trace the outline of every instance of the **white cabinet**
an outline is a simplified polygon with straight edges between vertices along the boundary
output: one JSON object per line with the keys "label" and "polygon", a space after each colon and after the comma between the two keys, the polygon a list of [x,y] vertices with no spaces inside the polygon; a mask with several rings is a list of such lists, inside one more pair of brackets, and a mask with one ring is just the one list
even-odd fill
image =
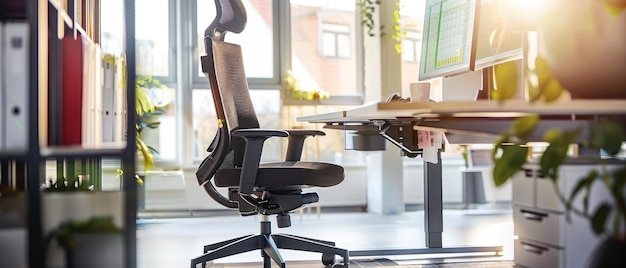
{"label": "white cabinet", "polygon": [[[567,221],[564,203],[560,201],[551,180],[541,175],[539,164],[531,161],[524,166],[524,170],[517,173],[513,179],[514,234],[518,237],[514,244],[514,260],[517,265],[525,267],[586,267],[589,259],[593,251],[602,239],[594,234],[588,220],[571,213],[571,221]],[[562,165],[559,172],[558,187],[564,195],[568,196],[580,179],[584,178],[591,170],[602,168],[596,162],[586,161],[578,159],[571,159]],[[589,204],[590,211],[594,211],[601,202],[612,202],[609,193],[605,186],[596,181],[591,189]],[[582,209],[582,193],[574,202],[575,207]],[[609,171],[617,168],[621,165],[608,165]]]}

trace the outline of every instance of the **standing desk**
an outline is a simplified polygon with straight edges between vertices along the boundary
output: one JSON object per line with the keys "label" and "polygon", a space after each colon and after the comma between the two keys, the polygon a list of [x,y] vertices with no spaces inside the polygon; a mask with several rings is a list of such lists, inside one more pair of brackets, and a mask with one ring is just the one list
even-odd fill
{"label": "standing desk", "polygon": [[[426,102],[384,102],[367,104],[354,109],[297,117],[296,121],[325,124],[324,128],[352,131],[356,133],[378,133],[395,145],[399,147],[409,156],[415,156],[421,154],[417,144],[417,130],[428,130],[444,132],[449,142],[453,144],[493,143],[499,135],[507,130],[515,119],[528,114],[538,114],[541,119],[530,138],[531,141],[543,141],[543,133],[550,128],[571,129],[581,129],[580,140],[586,139],[590,136],[591,122],[598,120],[617,120],[626,130],[626,100],[575,100],[550,103],[532,103],[516,100],[502,102],[487,100],[473,101]],[[425,162],[424,171],[425,248],[351,251],[350,256],[372,256],[452,253],[493,252],[498,254],[503,250],[503,246],[469,247],[443,247],[442,242],[443,223],[442,206],[442,181],[441,160],[436,164]]]}

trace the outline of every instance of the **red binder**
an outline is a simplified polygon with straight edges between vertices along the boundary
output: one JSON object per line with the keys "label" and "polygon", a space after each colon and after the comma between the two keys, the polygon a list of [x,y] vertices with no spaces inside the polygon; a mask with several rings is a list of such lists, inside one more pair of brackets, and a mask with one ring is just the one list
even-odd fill
{"label": "red binder", "polygon": [[62,41],[62,97],[61,95],[62,103],[61,107],[62,127],[62,145],[81,145],[82,129],[82,110],[83,100],[82,96],[83,88],[83,43],[80,33],[76,38],[71,34],[66,34]]}

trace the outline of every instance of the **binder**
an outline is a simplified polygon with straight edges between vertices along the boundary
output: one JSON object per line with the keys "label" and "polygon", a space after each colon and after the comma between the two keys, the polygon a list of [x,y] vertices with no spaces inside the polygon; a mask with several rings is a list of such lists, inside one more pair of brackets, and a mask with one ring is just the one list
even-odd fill
{"label": "binder", "polygon": [[5,142],[4,137],[4,132],[6,131],[6,127],[4,123],[4,109],[1,107],[5,107],[4,98],[4,68],[3,70],[5,56],[4,55],[3,45],[4,41],[4,23],[0,20],[0,152],[5,151],[4,147]]}
{"label": "binder", "polygon": [[83,46],[81,34],[76,34],[76,40],[72,34],[66,34],[61,41],[62,51],[62,79],[61,114],[61,131],[62,135],[61,140],[63,145],[82,145],[82,102],[83,84]]}
{"label": "binder", "polygon": [[115,86],[114,102],[115,110],[114,117],[115,115],[114,137],[114,141],[119,142],[126,141],[127,125],[127,108],[126,85],[123,79],[124,75],[125,65],[125,54],[117,58],[116,63],[115,69],[116,73],[114,86]]}
{"label": "binder", "polygon": [[94,65],[95,67],[95,84],[94,99],[93,101],[95,108],[93,112],[94,122],[95,128],[94,126],[93,139],[94,143],[97,145],[101,144],[103,140],[102,136],[103,118],[102,103],[103,85],[103,60],[102,50],[99,45],[95,45]]}
{"label": "binder", "polygon": [[82,128],[81,145],[89,145],[94,143],[94,134],[93,134],[95,127],[94,117],[95,107],[94,103],[96,83],[95,80],[95,45],[87,38],[82,38],[83,52],[83,71],[82,103],[82,116],[81,118],[82,122],[81,126]]}
{"label": "binder", "polygon": [[103,142],[113,142],[115,135],[115,98],[116,66],[116,61],[115,56],[108,54],[104,56],[103,65],[103,83],[102,106],[102,138]]}
{"label": "binder", "polygon": [[108,54],[103,57],[103,84],[102,103],[103,107],[102,118],[102,140],[105,142],[118,142],[123,141],[122,125],[126,119],[121,117],[125,108],[125,92],[123,86],[123,57]]}
{"label": "binder", "polygon": [[28,47],[29,27],[27,22],[14,21],[12,22],[6,22],[4,26],[4,54],[3,59],[4,81],[4,104],[1,109],[4,109],[4,125],[3,129],[5,129],[4,145],[5,151],[26,151],[28,148],[28,94],[29,90],[28,75]]}

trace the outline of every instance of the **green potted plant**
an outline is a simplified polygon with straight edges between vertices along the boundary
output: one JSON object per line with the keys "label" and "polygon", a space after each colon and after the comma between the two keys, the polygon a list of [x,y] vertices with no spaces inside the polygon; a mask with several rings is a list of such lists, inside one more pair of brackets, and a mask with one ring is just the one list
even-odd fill
{"label": "green potted plant", "polygon": [[[139,170],[135,175],[138,184],[138,208],[141,209],[145,208],[145,176],[142,171],[151,170],[154,166],[155,157],[159,157],[159,153],[155,148],[144,141],[142,134],[147,129],[155,129],[159,127],[160,123],[158,117],[166,112],[171,105],[171,101],[169,97],[169,92],[166,86],[152,76],[140,75],[136,79],[136,141],[137,151],[143,164],[143,170]],[[123,175],[120,170],[119,175]]]}
{"label": "green potted plant", "polygon": [[166,86],[160,83],[160,81],[150,76],[141,75],[136,77],[136,134],[137,150],[143,158],[144,169],[149,171],[153,167],[155,157],[158,157],[159,153],[155,148],[147,144],[142,138],[141,134],[146,129],[156,129],[161,124],[157,117],[165,113],[171,104]]}

